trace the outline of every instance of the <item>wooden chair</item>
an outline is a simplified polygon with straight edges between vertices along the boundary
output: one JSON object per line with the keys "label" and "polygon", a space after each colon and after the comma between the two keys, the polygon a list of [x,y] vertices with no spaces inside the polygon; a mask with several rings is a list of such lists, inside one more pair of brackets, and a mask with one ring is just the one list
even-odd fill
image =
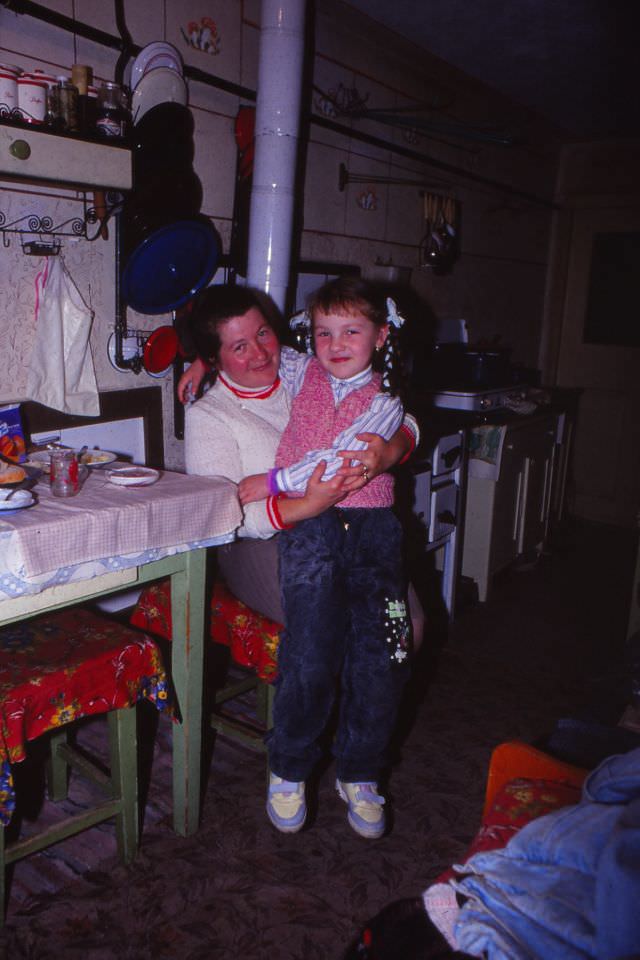
{"label": "wooden chair", "polygon": [[[216,583],[213,588],[210,606],[210,638],[214,644],[229,648],[232,664],[223,685],[213,692],[210,722],[213,729],[236,741],[264,751],[264,735],[272,726],[273,684],[277,674],[276,657],[281,625],[254,611],[239,600],[221,583]],[[130,618],[129,623],[170,641],[172,631],[170,589],[169,581],[161,581],[146,588],[142,593]],[[252,719],[239,707],[242,697],[255,690],[255,706]]]}
{"label": "wooden chair", "polygon": [[[168,705],[167,682],[158,645],[150,637],[78,607],[25,621],[0,629],[0,825],[0,925],[4,920],[6,866],[115,816],[118,851],[125,863],[131,861],[137,852],[139,827],[137,775],[136,702],[146,698],[162,710]],[[25,838],[5,843],[5,829],[11,820],[16,804],[12,766],[25,759],[27,742],[46,735],[50,742],[48,789],[50,800],[59,801],[67,798],[70,768],[89,778],[101,788],[105,798],[84,811],[65,818]],[[110,765],[109,774],[76,749],[67,735],[82,717],[108,713]]]}

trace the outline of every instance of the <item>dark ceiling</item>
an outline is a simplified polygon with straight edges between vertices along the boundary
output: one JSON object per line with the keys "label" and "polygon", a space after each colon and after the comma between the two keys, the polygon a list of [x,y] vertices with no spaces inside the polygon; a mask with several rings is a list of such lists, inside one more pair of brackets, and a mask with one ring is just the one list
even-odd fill
{"label": "dark ceiling", "polygon": [[567,132],[572,139],[599,139],[640,135],[640,115],[638,107],[638,32],[636,25],[637,0],[347,0],[353,6],[451,64],[533,110]]}

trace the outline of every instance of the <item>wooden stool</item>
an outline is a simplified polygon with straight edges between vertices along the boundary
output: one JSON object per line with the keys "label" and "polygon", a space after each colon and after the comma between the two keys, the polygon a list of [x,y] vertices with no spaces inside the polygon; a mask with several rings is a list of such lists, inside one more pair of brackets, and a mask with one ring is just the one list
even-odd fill
{"label": "wooden stool", "polygon": [[[263,736],[272,725],[273,683],[277,674],[276,657],[281,625],[257,613],[233,596],[222,583],[216,583],[212,593],[210,608],[210,639],[215,643],[228,647],[233,664],[243,676],[227,680],[224,685],[215,692],[210,723],[215,730],[239,742],[264,750]],[[172,633],[170,589],[169,581],[162,581],[144,589],[130,618],[131,624],[169,640]],[[225,711],[221,708],[254,689],[256,694],[255,722]]]}
{"label": "wooden stool", "polygon": [[[69,770],[73,768],[104,789],[105,799],[83,812],[66,818],[24,839],[5,844],[4,829],[0,829],[0,924],[4,919],[6,866],[115,816],[118,853],[126,863],[136,855],[139,829],[137,774],[136,702],[145,698],[163,710],[167,705],[167,680],[158,646],[150,637],[78,607],[18,623],[0,629],[0,825],[7,827],[16,808],[12,765],[26,758],[26,743],[47,734],[50,740],[48,791],[51,800],[58,801],[67,797]],[[110,776],[75,749],[68,740],[70,726],[83,717],[108,713],[110,764]]]}

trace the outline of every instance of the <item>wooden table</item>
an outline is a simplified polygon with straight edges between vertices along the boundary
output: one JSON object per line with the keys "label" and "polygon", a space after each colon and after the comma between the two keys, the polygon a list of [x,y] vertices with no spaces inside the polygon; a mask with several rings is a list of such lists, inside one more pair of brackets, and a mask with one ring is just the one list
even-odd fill
{"label": "wooden table", "polygon": [[[204,663],[206,548],[230,541],[242,517],[234,484],[224,479],[189,476],[164,471],[156,484],[143,488],[116,488],[107,482],[103,471],[94,471],[76,498],[56,500],[41,481],[35,490],[40,502],[35,507],[8,515],[0,512],[0,624],[10,623],[47,611],[90,600],[168,576],[171,580],[173,632],[171,663],[180,721],[173,726],[173,777],[174,829],[184,837],[196,831],[199,825],[202,752],[202,727]],[[122,525],[127,553],[107,552],[102,556],[93,532],[102,523],[112,550],[112,525]],[[75,546],[67,564],[59,564],[60,537],[74,544],[86,528],[89,517],[91,547]],[[39,544],[51,536],[51,555],[57,559],[50,570],[39,569],[46,563],[47,549],[32,557],[29,546],[37,536]],[[169,517],[176,511],[183,516],[181,542],[166,542],[177,537]],[[197,539],[192,536],[194,524],[199,529]]]}

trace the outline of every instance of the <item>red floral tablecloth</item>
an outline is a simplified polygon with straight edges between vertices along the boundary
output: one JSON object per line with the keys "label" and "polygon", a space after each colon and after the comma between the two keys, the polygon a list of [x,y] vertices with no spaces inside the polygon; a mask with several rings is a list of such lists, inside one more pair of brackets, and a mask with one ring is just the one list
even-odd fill
{"label": "red floral tablecloth", "polygon": [[0,628],[0,823],[6,825],[10,820],[15,804],[11,764],[24,759],[27,742],[46,732],[83,717],[129,706],[146,698],[162,710],[169,704],[167,678],[157,645],[152,639],[127,627],[81,608],[74,608]]}
{"label": "red floral tablecloth", "polygon": [[[211,596],[210,637],[212,641],[230,647],[233,660],[241,665],[255,670],[260,679],[271,683],[277,675],[276,657],[281,625],[257,613],[233,596],[222,583],[216,583]],[[165,639],[172,639],[170,588],[169,580],[165,580],[146,588],[142,593],[129,620],[133,625]]]}

